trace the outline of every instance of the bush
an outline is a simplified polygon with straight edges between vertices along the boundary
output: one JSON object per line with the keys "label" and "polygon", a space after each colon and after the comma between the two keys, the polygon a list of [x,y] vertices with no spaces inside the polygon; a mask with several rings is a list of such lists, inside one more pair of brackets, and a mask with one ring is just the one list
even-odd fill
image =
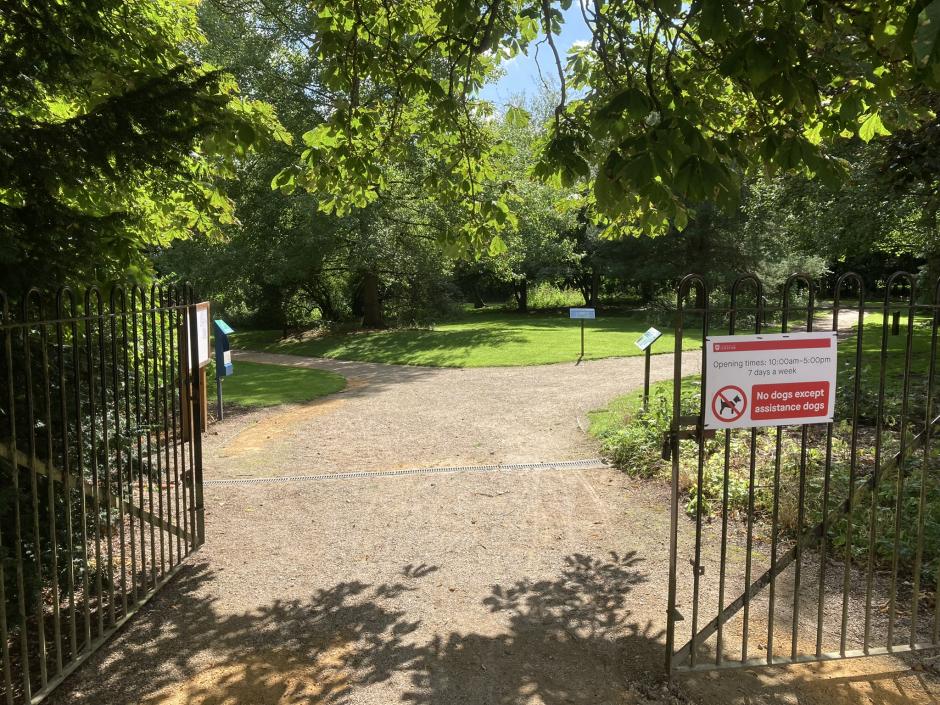
{"label": "bush", "polygon": [[[636,393],[614,400],[607,410],[591,414],[591,433],[601,440],[604,455],[625,472],[635,477],[668,479],[671,475],[671,462],[662,459],[663,440],[672,420],[672,382],[654,384],[647,412],[641,409],[641,396]],[[720,433],[705,442],[701,484],[698,477],[698,444],[692,441],[680,442],[680,490],[686,494],[685,511],[694,518],[700,497],[703,516],[722,513],[725,472],[728,478],[727,510],[731,516],[745,517],[748,509],[750,479],[751,433],[735,430],[730,434],[729,467],[725,468],[725,433]],[[822,521],[826,457],[825,427],[811,427],[807,438],[802,527],[800,523],[800,469],[802,453],[802,433],[799,427],[784,428],[780,436],[780,472],[778,496],[778,528],[792,537]],[[913,575],[919,531],[916,520],[926,465],[923,586],[936,585],[940,551],[940,479],[937,472],[940,450],[933,449],[926,462],[923,451],[918,451],[905,463],[902,490],[902,521],[897,550],[900,572]],[[878,568],[890,567],[895,554],[894,532],[898,492],[898,469],[885,470],[875,494],[857,490],[852,520],[852,558],[863,564],[868,560],[872,501],[877,529],[873,557]],[[755,476],[754,509],[757,520],[768,521],[772,515],[777,435],[776,428],[761,428],[755,433]],[[830,471],[828,511],[833,512],[848,496],[851,461],[851,423],[843,422],[834,425]],[[874,464],[873,428],[860,426],[860,439],[856,454],[856,488]],[[833,553],[843,554],[850,525],[844,516],[830,524],[828,539]],[[683,379],[682,414],[698,414],[700,389],[697,379]],[[893,456],[898,447],[897,434],[885,429],[882,440],[882,462]]]}
{"label": "bush", "polygon": [[550,309],[585,306],[585,302],[580,292],[569,289],[562,289],[548,282],[542,282],[528,289],[528,306],[532,309]]}

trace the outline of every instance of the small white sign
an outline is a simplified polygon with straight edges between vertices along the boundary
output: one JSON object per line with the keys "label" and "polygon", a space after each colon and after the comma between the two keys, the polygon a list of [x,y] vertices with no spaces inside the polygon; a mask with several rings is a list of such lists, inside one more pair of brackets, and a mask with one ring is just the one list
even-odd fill
{"label": "small white sign", "polygon": [[641,350],[645,351],[657,340],[661,337],[662,333],[653,327],[650,327],[634,344]]}
{"label": "small white sign", "polygon": [[751,335],[707,336],[705,343],[706,386],[705,388],[705,429],[721,429],[799,424],[827,423],[833,421],[835,400],[837,360],[837,339],[835,331],[821,332]]}
{"label": "small white sign", "polygon": [[[210,361],[209,344],[209,302],[201,302],[196,304],[197,351],[200,368],[208,365]],[[192,350],[192,342],[190,333],[188,316],[184,323],[186,334],[186,339],[189,346],[188,350]],[[189,361],[187,357],[187,365]]]}
{"label": "small white sign", "polygon": [[569,314],[571,319],[595,319],[595,308],[569,308]]}

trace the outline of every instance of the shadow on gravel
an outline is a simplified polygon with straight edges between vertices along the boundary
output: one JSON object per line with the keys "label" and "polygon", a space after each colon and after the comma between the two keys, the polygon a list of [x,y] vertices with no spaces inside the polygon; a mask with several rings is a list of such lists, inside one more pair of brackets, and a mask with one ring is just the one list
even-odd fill
{"label": "shadow on gravel", "polygon": [[403,593],[420,590],[422,581],[438,570],[434,565],[405,566],[394,581],[377,585],[346,581],[316,592],[308,600],[280,601],[239,615],[221,615],[213,600],[198,596],[214,576],[204,565],[196,564],[178,578],[111,648],[96,657],[51,699],[55,703],[170,705],[391,705],[398,702],[413,705],[584,705],[673,702],[757,703],[866,703],[931,702],[917,698],[900,700],[880,686],[883,675],[865,675],[864,701],[856,685],[863,678],[832,678],[821,684],[811,673],[773,686],[754,671],[713,681],[706,673],[690,690],[690,701],[662,689],[663,632],[651,624],[631,621],[630,589],[646,580],[634,552],[600,559],[580,554],[569,555],[557,579],[494,586],[479,606],[506,617],[506,627],[499,635],[455,632],[428,640],[417,634],[422,625],[397,606]]}

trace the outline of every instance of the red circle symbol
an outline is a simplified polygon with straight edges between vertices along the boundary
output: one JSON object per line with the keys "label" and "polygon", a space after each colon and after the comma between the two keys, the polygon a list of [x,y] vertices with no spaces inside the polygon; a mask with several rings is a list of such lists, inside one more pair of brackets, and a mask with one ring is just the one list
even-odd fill
{"label": "red circle symbol", "polygon": [[747,398],[744,392],[739,386],[729,385],[718,390],[714,396],[712,402],[712,410],[715,418],[719,421],[730,423],[739,419],[743,416],[747,406]]}

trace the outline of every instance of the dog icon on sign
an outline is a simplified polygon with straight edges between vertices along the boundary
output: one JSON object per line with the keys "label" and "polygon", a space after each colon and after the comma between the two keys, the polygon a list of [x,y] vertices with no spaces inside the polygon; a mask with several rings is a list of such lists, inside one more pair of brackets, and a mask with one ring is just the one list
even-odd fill
{"label": "dog icon on sign", "polygon": [[715,394],[712,401],[712,410],[716,419],[729,423],[736,421],[742,417],[747,407],[747,396],[741,388],[733,385],[728,385],[718,390]]}

